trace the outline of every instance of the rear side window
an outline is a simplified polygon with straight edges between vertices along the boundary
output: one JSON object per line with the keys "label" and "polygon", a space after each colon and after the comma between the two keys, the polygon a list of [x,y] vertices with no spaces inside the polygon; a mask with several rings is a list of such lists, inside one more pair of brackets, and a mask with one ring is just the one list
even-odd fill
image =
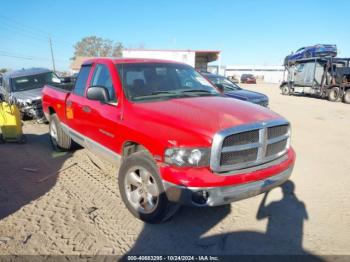
{"label": "rear side window", "polygon": [[77,78],[74,89],[73,88],[73,93],[78,95],[80,96],[84,96],[86,84],[88,79],[91,68],[91,65],[87,66],[82,66],[78,75]]}

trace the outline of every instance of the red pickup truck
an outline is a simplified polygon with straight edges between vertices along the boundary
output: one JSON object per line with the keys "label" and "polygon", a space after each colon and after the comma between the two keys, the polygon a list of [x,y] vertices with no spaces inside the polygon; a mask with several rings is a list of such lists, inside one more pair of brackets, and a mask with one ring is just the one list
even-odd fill
{"label": "red pickup truck", "polygon": [[181,204],[199,206],[210,206],[223,205],[259,194],[284,183],[290,177],[295,161],[295,154],[290,144],[290,124],[286,119],[264,107],[230,98],[224,96],[204,77],[188,65],[168,61],[148,59],[118,59],[96,58],[83,63],[74,87],[64,84],[54,86],[46,85],[43,90],[43,110],[49,122],[51,140],[55,147],[62,150],[70,150],[74,143],[80,144],[96,155],[117,165],[120,164],[118,179],[120,194],[130,212],[137,217],[149,223],[161,222],[168,214],[170,207]]}

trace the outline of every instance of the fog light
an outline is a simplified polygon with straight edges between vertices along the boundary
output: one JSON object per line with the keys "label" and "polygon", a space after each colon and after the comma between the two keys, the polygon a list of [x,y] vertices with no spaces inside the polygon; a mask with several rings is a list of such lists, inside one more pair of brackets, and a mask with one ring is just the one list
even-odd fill
{"label": "fog light", "polygon": [[200,191],[193,192],[192,195],[192,201],[197,204],[202,205],[206,204],[207,201],[209,197],[209,193],[207,191],[203,190],[198,190]]}

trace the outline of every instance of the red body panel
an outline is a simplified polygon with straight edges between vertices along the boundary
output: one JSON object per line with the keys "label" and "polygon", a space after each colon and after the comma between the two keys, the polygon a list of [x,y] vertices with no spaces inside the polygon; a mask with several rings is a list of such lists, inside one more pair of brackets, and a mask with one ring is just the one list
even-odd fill
{"label": "red body panel", "polygon": [[[79,96],[48,87],[43,88],[43,109],[46,114],[50,112],[49,108],[55,111],[60,121],[92,140],[115,152],[120,154],[125,143],[131,141],[142,145],[154,155],[160,167],[160,172],[164,180],[175,184],[198,187],[205,187],[231,185],[261,179],[275,174],[293,164],[295,156],[293,149],[288,152],[288,160],[281,164],[247,174],[228,176],[219,176],[213,173],[207,168],[187,168],[187,169],[164,166],[163,161],[165,148],[177,146],[192,147],[197,146],[210,148],[214,134],[220,130],[238,125],[281,118],[279,115],[263,107],[235,99],[224,97],[197,97],[165,100],[140,103],[133,103],[127,100],[123,92],[122,87],[115,64],[122,63],[164,62],[164,60],[138,59],[94,59],[87,62],[93,64],[87,86],[89,86],[92,73],[96,63],[105,64],[109,70],[118,100],[116,105],[105,104],[89,100],[85,97]],[[91,109],[89,113],[84,112],[83,107],[87,107]]]}
{"label": "red body panel", "polygon": [[56,113],[61,121],[66,122],[66,99],[69,94],[69,93],[64,92],[45,86],[42,92],[43,95],[42,102],[43,109],[45,113],[49,113],[49,107],[55,110]]}

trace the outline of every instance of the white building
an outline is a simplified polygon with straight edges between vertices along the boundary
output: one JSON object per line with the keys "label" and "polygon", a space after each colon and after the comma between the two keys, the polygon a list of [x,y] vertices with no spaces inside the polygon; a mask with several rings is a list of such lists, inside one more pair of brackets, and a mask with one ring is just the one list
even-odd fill
{"label": "white building", "polygon": [[217,60],[219,56],[220,51],[206,50],[160,50],[138,49],[126,49],[122,51],[122,56],[126,58],[146,58],[159,59],[170,60],[185,63],[193,67],[194,67],[198,70],[207,71],[208,63]]}
{"label": "white building", "polygon": [[253,74],[256,78],[268,83],[279,83],[283,81],[284,67],[282,66],[265,66],[243,65],[228,65],[225,69],[225,76],[235,76],[240,79],[241,75],[244,74]]}

